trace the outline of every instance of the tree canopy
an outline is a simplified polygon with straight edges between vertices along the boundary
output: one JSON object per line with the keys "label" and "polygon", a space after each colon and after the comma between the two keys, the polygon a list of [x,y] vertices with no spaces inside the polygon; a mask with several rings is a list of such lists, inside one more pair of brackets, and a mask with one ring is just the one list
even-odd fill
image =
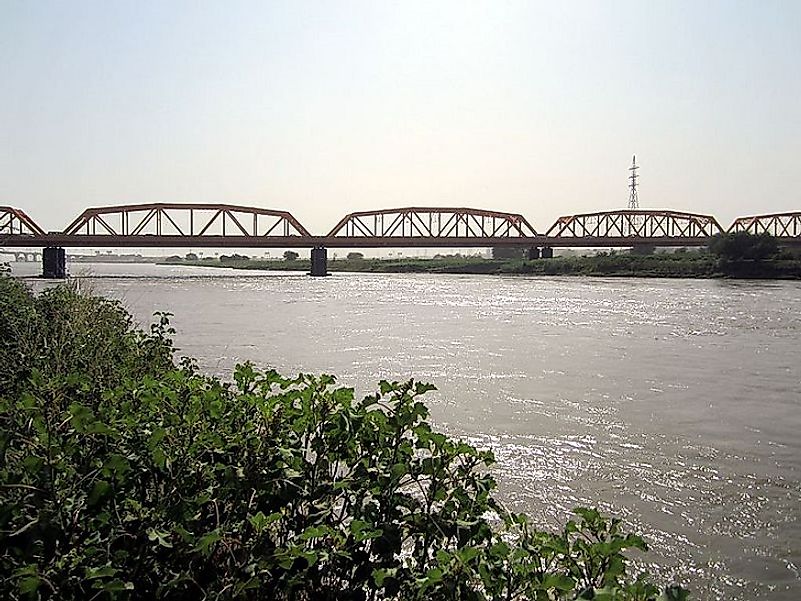
{"label": "tree canopy", "polygon": [[769,234],[765,233],[753,235],[747,232],[737,232],[716,235],[710,244],[710,251],[725,261],[761,261],[775,257],[779,251],[779,247],[777,239]]}

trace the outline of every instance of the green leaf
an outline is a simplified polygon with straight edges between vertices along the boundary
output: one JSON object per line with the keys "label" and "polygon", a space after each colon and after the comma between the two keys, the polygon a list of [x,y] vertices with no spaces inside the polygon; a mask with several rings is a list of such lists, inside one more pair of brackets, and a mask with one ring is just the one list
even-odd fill
{"label": "green leaf", "polygon": [[210,553],[212,545],[222,539],[222,537],[218,531],[214,530],[203,536],[198,542],[194,549],[194,550],[202,553],[207,556]]}
{"label": "green leaf", "polygon": [[32,455],[28,455],[22,459],[22,464],[24,468],[28,473],[36,475],[40,472],[44,463],[43,459]]}
{"label": "green leaf", "polygon": [[39,587],[42,583],[42,579],[37,576],[27,576],[19,580],[18,586],[21,593],[26,594],[35,592]]}
{"label": "green leaf", "polygon": [[119,571],[111,566],[104,566],[97,568],[87,568],[85,577],[89,580],[100,578],[104,578],[113,576]]}
{"label": "green leaf", "polygon": [[549,574],[543,579],[542,586],[546,589],[555,589],[562,592],[568,592],[573,590],[576,584],[574,579],[564,574]]}
{"label": "green leaf", "polygon": [[450,562],[451,558],[451,554],[443,549],[439,549],[435,554],[438,564],[446,564]]}
{"label": "green leaf", "polygon": [[130,582],[123,581],[119,579],[115,579],[104,583],[96,583],[94,587],[95,588],[108,592],[117,592],[130,591],[135,589],[134,584]]}
{"label": "green leaf", "polygon": [[167,458],[166,454],[164,452],[160,447],[155,447],[151,452],[151,456],[154,463],[158,468],[163,468],[166,466]]}
{"label": "green leaf", "polygon": [[274,512],[267,516],[263,512],[259,511],[258,513],[250,517],[249,520],[251,524],[257,532],[260,532],[269,524],[280,520],[283,514],[280,512]]}
{"label": "green leaf", "polygon": [[427,571],[423,581],[423,585],[422,589],[424,590],[442,581],[443,577],[443,571],[439,568],[432,568]]}
{"label": "green leaf", "polygon": [[508,544],[502,541],[494,544],[490,549],[490,554],[494,556],[504,558],[508,557],[510,552],[510,548]]}
{"label": "green leaf", "polygon": [[458,556],[462,563],[467,564],[477,557],[480,553],[479,549],[472,547],[464,547],[458,551]]}
{"label": "green leaf", "polygon": [[378,587],[383,587],[384,580],[389,575],[385,569],[373,569],[372,575],[374,582]]}
{"label": "green leaf", "polygon": [[112,475],[120,479],[131,469],[129,461],[122,455],[117,453],[111,453],[103,466],[103,472],[107,475]]}
{"label": "green leaf", "polygon": [[92,434],[109,435],[115,432],[106,424],[100,421],[95,421],[85,427],[85,432],[88,434]]}
{"label": "green leaf", "polygon": [[308,540],[316,538],[320,538],[324,537],[329,534],[330,529],[326,526],[313,526],[308,528],[301,534],[300,539],[303,540]]}
{"label": "green leaf", "polygon": [[166,429],[159,427],[153,431],[148,439],[147,445],[148,449],[152,451],[164,438],[166,434]]}
{"label": "green leaf", "polygon": [[94,422],[94,414],[91,409],[78,403],[74,403],[70,405],[69,410],[71,415],[71,419],[70,421],[73,427],[79,432],[84,432],[87,425]]}
{"label": "green leaf", "polygon": [[158,545],[167,548],[173,548],[171,542],[167,539],[171,536],[169,532],[158,531],[154,529],[150,529],[147,533],[149,541],[156,541]]}
{"label": "green leaf", "polygon": [[87,498],[87,503],[89,507],[94,507],[104,499],[111,492],[111,486],[106,480],[99,480],[94,482],[91,490]]}

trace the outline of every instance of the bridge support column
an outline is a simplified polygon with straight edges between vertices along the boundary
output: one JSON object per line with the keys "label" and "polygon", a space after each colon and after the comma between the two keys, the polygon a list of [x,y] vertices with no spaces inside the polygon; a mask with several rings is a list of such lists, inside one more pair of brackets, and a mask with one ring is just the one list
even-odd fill
{"label": "bridge support column", "polygon": [[316,247],[311,250],[311,269],[309,275],[316,277],[323,277],[329,275],[327,271],[327,249],[323,247]]}
{"label": "bridge support column", "polygon": [[656,248],[655,245],[645,244],[641,244],[639,245],[635,245],[631,250],[631,254],[638,255],[650,255],[654,254]]}
{"label": "bridge support column", "polygon": [[542,248],[542,252],[541,254],[543,259],[548,259],[553,258],[554,254],[553,252],[553,248],[549,247],[544,247]]}
{"label": "bridge support column", "polygon": [[534,260],[540,258],[540,249],[537,247],[531,247],[526,250],[526,255],[525,255],[527,260]]}
{"label": "bridge support column", "polygon": [[50,279],[65,279],[67,274],[66,267],[66,256],[64,248],[58,247],[48,247],[43,250],[42,257],[42,264],[43,268],[42,277]]}

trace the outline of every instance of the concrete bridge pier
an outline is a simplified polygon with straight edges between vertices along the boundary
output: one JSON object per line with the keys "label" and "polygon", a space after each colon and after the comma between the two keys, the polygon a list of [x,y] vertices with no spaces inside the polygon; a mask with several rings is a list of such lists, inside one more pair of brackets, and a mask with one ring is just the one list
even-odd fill
{"label": "concrete bridge pier", "polygon": [[315,277],[323,277],[329,275],[327,271],[327,249],[324,247],[316,247],[311,250],[311,267],[309,275]]}
{"label": "concrete bridge pier", "polygon": [[526,250],[526,260],[535,260],[540,258],[540,249],[537,247],[531,247]]}
{"label": "concrete bridge pier", "polygon": [[537,247],[531,247],[526,250],[525,256],[527,260],[546,259],[553,258],[553,247],[542,247],[541,249]]}
{"label": "concrete bridge pier", "polygon": [[43,250],[42,257],[43,272],[42,277],[50,279],[63,279],[67,277],[66,262],[66,254],[64,248],[58,247],[48,247]]}

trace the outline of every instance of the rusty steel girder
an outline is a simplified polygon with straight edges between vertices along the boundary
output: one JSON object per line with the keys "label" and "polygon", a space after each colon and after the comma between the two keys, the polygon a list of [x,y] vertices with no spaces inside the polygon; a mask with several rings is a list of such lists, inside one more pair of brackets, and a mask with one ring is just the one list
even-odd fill
{"label": "rusty steel girder", "polygon": [[433,239],[450,238],[529,238],[537,235],[535,230],[522,215],[495,211],[465,208],[423,207],[401,208],[349,213],[335,226],[326,237],[375,238],[429,238]]}
{"label": "rusty steel girder", "polygon": [[750,216],[737,218],[729,228],[727,233],[747,232],[751,234],[758,234],[767,233],[777,238],[790,239],[801,238],[801,212],[789,212],[785,213],[780,213]]}
{"label": "rusty steel girder", "polygon": [[559,217],[545,235],[556,238],[609,238],[666,239],[677,238],[696,239],[710,237],[723,231],[715,218],[711,216],[666,210],[620,210]]}
{"label": "rusty steel girder", "polygon": [[44,230],[39,226],[22,210],[7,206],[0,206],[0,235],[11,235],[34,236],[45,235]]}
{"label": "rusty steel girder", "polygon": [[295,236],[308,237],[310,232],[288,212],[235,205],[217,204],[152,203],[101,207],[87,209],[70,224],[61,234],[71,236],[103,236],[126,237],[149,236],[177,236],[191,238],[217,236],[241,238],[276,236],[288,237]]}

